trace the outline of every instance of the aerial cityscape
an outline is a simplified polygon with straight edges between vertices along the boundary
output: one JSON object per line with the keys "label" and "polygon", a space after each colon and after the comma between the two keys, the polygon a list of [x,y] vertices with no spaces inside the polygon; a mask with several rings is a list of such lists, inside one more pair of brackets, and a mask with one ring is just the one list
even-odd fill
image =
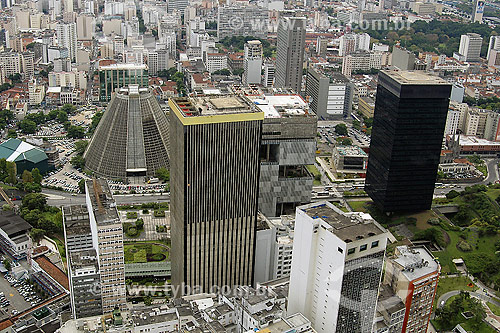
{"label": "aerial cityscape", "polygon": [[491,333],[500,332],[500,0],[71,0],[0,0],[0,311],[0,333]]}

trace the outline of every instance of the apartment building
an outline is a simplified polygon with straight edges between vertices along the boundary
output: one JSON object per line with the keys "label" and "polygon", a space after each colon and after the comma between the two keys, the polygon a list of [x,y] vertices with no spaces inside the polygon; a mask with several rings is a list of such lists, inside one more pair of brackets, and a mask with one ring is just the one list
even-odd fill
{"label": "apartment building", "polygon": [[298,207],[295,222],[292,262],[288,300],[288,314],[301,313],[311,321],[313,328],[318,332],[337,333],[370,332],[373,324],[387,241],[388,232],[367,214],[359,213],[345,213],[329,202],[318,202]]}
{"label": "apartment building", "polygon": [[406,311],[403,323],[402,332],[411,333],[426,332],[432,311],[435,296],[440,273],[440,266],[431,253],[424,247],[416,247],[400,246],[396,248],[394,257],[387,260],[384,280],[384,284],[390,286],[394,292],[405,304]]}
{"label": "apartment building", "polygon": [[97,253],[98,259],[100,278],[100,289],[102,297],[102,307],[103,313],[110,313],[117,307],[122,310],[126,308],[125,272],[123,240],[123,230],[121,221],[119,217],[115,202],[112,196],[111,191],[106,181],[102,179],[94,179],[85,182],[86,201],[89,213],[90,223],[92,232],[93,246]]}

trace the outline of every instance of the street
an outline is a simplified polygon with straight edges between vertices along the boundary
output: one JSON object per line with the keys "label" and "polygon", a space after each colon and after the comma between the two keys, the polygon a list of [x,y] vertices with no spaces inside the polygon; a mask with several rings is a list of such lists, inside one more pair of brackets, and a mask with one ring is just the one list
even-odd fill
{"label": "street", "polygon": [[[47,203],[52,206],[56,206],[85,205],[85,194],[72,194],[70,193],[47,189],[43,189],[42,193],[47,195]],[[135,204],[155,202],[168,202],[170,199],[170,193],[161,194],[157,193],[158,194],[138,194],[118,195],[114,195],[115,200],[118,205],[129,204]]]}

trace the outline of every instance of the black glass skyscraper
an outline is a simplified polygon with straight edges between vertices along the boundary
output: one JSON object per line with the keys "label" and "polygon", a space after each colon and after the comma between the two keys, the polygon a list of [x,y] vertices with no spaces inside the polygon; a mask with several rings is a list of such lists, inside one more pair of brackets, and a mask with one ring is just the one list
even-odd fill
{"label": "black glass skyscraper", "polygon": [[426,210],[431,207],[444,129],[448,110],[451,85],[439,78],[422,73],[410,71],[384,71],[379,74],[372,133],[365,189],[379,209],[385,212],[410,211]]}

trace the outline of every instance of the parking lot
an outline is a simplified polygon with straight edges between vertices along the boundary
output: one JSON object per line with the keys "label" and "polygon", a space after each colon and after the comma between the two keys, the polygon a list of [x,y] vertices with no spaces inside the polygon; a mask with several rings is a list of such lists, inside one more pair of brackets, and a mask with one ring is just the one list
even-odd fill
{"label": "parking lot", "polygon": [[[16,288],[10,284],[8,280],[2,275],[0,278],[0,293],[3,293],[3,297],[8,301],[9,305],[0,305],[0,310],[2,317],[7,314],[12,315],[22,311],[31,307],[31,302],[25,300]],[[2,296],[0,296],[0,304],[2,304]]]}

